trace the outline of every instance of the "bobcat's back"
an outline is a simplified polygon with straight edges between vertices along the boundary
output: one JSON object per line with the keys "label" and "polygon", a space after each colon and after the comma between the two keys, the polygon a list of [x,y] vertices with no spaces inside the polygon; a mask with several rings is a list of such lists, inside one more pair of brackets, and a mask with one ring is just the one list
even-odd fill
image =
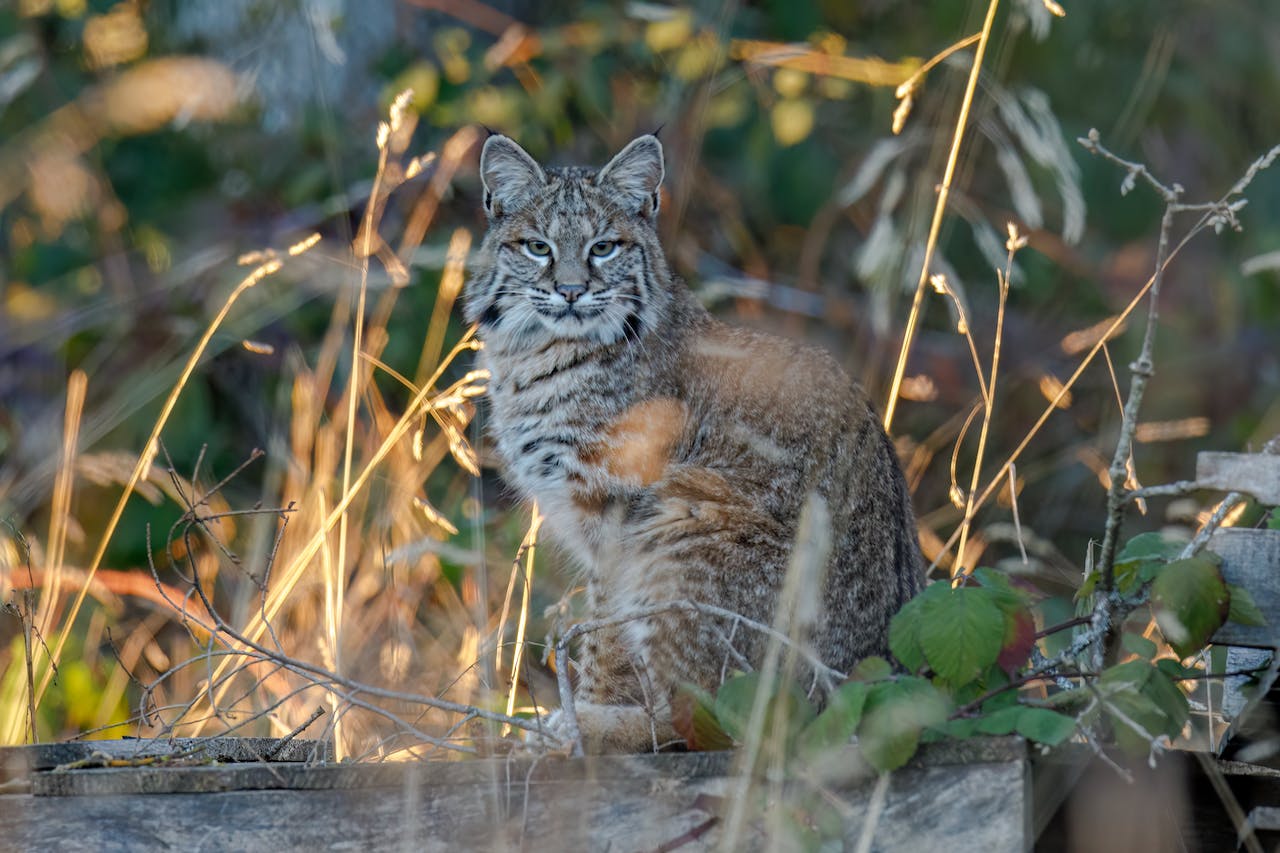
{"label": "bobcat's back", "polygon": [[832,542],[817,619],[805,627],[814,651],[831,667],[847,671],[861,657],[885,651],[889,619],[921,586],[921,564],[910,501],[893,449],[864,393],[826,353],[753,331],[733,328],[712,319],[668,269],[654,229],[663,170],[661,147],[652,136],[638,138],[601,171],[543,169],[507,137],[493,136],[486,143],[481,165],[491,223],[465,300],[468,318],[480,324],[483,363],[490,370],[491,430],[509,482],[546,515],[545,530],[573,555],[586,577],[589,618],[618,617],[618,624],[588,636],[581,652],[576,706],[584,735],[597,749],[647,749],[673,738],[667,701],[682,681],[713,690],[726,672],[759,664],[767,638],[731,621],[674,608],[643,619],[624,620],[628,613],[672,602],[708,604],[771,625],[802,508],[813,495],[828,509]]}

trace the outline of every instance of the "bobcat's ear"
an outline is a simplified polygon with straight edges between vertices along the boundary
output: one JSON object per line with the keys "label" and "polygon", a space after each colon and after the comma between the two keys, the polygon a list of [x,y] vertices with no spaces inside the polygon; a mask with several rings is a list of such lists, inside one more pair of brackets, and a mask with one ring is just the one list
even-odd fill
{"label": "bobcat's ear", "polygon": [[489,218],[496,218],[528,201],[531,196],[547,182],[542,169],[526,151],[510,138],[498,133],[489,137],[484,144],[480,160],[480,173],[484,189],[484,206]]}
{"label": "bobcat's ear", "polygon": [[623,197],[625,207],[631,212],[644,217],[656,216],[660,203],[659,189],[664,177],[664,162],[662,145],[654,135],[644,135],[633,140],[606,165],[597,176],[596,183],[603,188],[612,189]]}

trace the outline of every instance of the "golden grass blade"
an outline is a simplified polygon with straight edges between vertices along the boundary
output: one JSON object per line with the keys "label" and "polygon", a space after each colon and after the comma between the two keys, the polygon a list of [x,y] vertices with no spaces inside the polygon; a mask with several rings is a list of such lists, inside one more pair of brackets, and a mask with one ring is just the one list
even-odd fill
{"label": "golden grass blade", "polygon": [[[342,493],[350,492],[351,472],[353,459],[357,408],[361,393],[361,379],[365,372],[365,364],[361,358],[363,342],[371,237],[376,228],[375,213],[379,208],[379,193],[386,168],[388,152],[386,137],[390,130],[389,124],[379,126],[379,159],[361,230],[362,247],[359,252],[360,274],[353,331],[351,369],[347,391],[347,411],[343,458]],[[342,672],[340,649],[335,639],[340,631],[345,596],[347,549],[348,515],[344,508],[339,518],[338,544],[333,579],[333,611],[334,619],[332,652],[334,656],[333,667],[335,672]]]}
{"label": "golden grass blade", "polygon": [[65,549],[71,501],[74,487],[76,458],[78,453],[79,432],[87,389],[87,374],[77,369],[69,376],[65,412],[61,462],[55,483],[48,537],[47,574],[35,623],[41,636],[48,636],[51,629],[54,611],[62,589],[62,570],[65,558]]}
{"label": "golden grass blade", "polygon": [[428,366],[437,362],[441,354],[450,315],[463,283],[465,263],[473,238],[468,230],[459,228],[452,233],[446,256],[446,262],[441,277],[418,366],[415,376],[423,376]]}
{"label": "golden grass blade", "polygon": [[1025,238],[1019,238],[1011,222],[1009,228],[1010,237],[1006,267],[1002,275],[997,271],[999,292],[996,330],[993,345],[990,376],[984,387],[987,393],[983,411],[983,419],[962,523],[956,563],[952,566],[952,575],[971,573],[975,567],[964,563],[963,557],[967,553],[966,546],[974,513],[973,502],[980,480],[981,468],[984,457],[994,406],[994,398],[997,385],[1004,323],[1009,291],[1009,278],[1012,272],[1013,262],[1018,248],[1026,243]]}
{"label": "golden grass blade", "polygon": [[[506,707],[506,713],[509,717],[514,713],[519,683],[519,676],[523,657],[526,632],[528,622],[536,547],[539,529],[544,519],[535,503],[533,509],[529,528],[526,534],[524,547],[525,553],[521,609],[518,620],[511,672],[511,678]],[[504,736],[509,732],[510,726],[504,725]],[[501,625],[498,636],[501,640]]]}
{"label": "golden grass blade", "polygon": [[54,668],[59,660],[87,594],[89,585],[100,566],[127,504],[144,472],[148,470],[158,449],[158,439],[172,412],[183,389],[190,378],[213,337],[240,296],[265,278],[280,270],[283,263],[277,259],[271,259],[253,269],[236,287],[206,328],[164,404],[126,485],[109,519],[87,571],[87,579],[65,617],[63,627],[49,656],[41,658],[42,672],[33,701],[38,704],[53,677]]}
{"label": "golden grass blade", "polygon": [[949,155],[931,223],[920,274],[889,394],[884,421],[885,431],[890,432],[907,361],[918,323],[926,285],[930,276],[930,268],[949,194],[969,113],[999,0],[990,0],[983,27],[980,33],[974,59],[959,113]]}
{"label": "golden grass blade", "polygon": [[[404,412],[335,506],[325,518],[323,525],[291,559],[282,571],[275,574],[276,580],[263,605],[249,621],[242,633],[256,643],[266,630],[268,623],[276,618],[288,597],[321,547],[329,531],[338,524],[343,513],[368,482],[377,467],[412,427],[438,379],[460,353],[478,348],[479,344],[474,337],[476,329],[472,326],[454,347],[406,407]],[[229,656],[221,659],[210,681],[221,685],[213,692],[213,702],[220,702],[232,685],[221,679],[236,662]],[[210,722],[207,718],[196,724],[196,735]]]}

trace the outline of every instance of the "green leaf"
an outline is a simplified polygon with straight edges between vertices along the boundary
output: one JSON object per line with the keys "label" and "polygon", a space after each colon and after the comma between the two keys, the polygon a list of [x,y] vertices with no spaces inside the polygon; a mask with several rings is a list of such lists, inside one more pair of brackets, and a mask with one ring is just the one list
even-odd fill
{"label": "green leaf", "polygon": [[1134,660],[1107,668],[1102,673],[1099,679],[1099,686],[1107,688],[1104,693],[1127,689],[1140,690],[1150,678],[1154,667],[1146,661]]}
{"label": "green leaf", "polygon": [[830,697],[826,708],[801,732],[797,742],[798,749],[803,754],[813,754],[849,743],[861,720],[870,686],[862,682],[847,682],[835,690]]}
{"label": "green leaf", "polygon": [[998,659],[1005,635],[1005,615],[995,603],[990,591],[977,587],[945,588],[945,592],[925,597],[921,604],[918,634],[920,646],[930,666],[945,681],[958,685],[972,680]]}
{"label": "green leaf", "polygon": [[1202,671],[1192,667],[1183,666],[1180,661],[1175,660],[1168,658],[1163,658],[1154,662],[1156,667],[1168,677],[1175,682],[1186,678],[1198,678],[1203,674]]}
{"label": "green leaf", "polygon": [[893,668],[884,658],[877,656],[870,656],[860,661],[855,665],[851,675],[852,679],[863,682],[875,682],[884,680],[892,676]]}
{"label": "green leaf", "polygon": [[742,742],[754,704],[756,693],[759,686],[759,673],[748,673],[727,679],[720,687],[714,701],[714,709],[716,717],[725,732],[738,742]]}
{"label": "green leaf", "polygon": [[1179,543],[1165,538],[1162,533],[1143,533],[1134,537],[1127,542],[1116,557],[1116,565],[1127,562],[1152,560],[1167,562],[1176,557],[1181,551],[1183,546]]}
{"label": "green leaf", "polygon": [[[745,740],[760,683],[759,673],[749,673],[726,680],[717,693],[714,706],[716,717],[724,731],[740,744]],[[775,722],[783,715],[786,737],[791,738],[814,719],[815,711],[803,693],[794,684],[774,685],[775,692],[768,699],[763,729],[764,736],[769,737],[775,729]]]}
{"label": "green leaf", "polygon": [[1190,706],[1186,695],[1169,676],[1157,667],[1142,689],[1142,693],[1148,697],[1168,720],[1164,731],[1172,737],[1180,733],[1190,716]]}
{"label": "green leaf", "polygon": [[1133,724],[1141,727],[1146,734],[1155,737],[1161,734],[1174,735],[1177,731],[1170,732],[1171,724],[1169,719],[1148,696],[1142,693],[1124,692],[1110,698],[1104,708],[1105,713],[1110,717],[1117,742],[1125,751],[1139,755],[1147,754],[1151,747],[1150,741]]}
{"label": "green leaf", "polygon": [[970,737],[977,733],[980,718],[964,717],[947,721],[931,729],[953,739],[962,739]]}
{"label": "green leaf", "polygon": [[1121,638],[1121,645],[1126,651],[1148,660],[1152,659],[1156,655],[1158,648],[1154,642],[1138,634],[1130,632],[1124,632]]}
{"label": "green leaf", "polygon": [[1166,563],[1176,557],[1182,548],[1181,544],[1164,538],[1161,533],[1143,533],[1130,540],[1116,557],[1114,570],[1118,589],[1123,593],[1131,593],[1142,584],[1152,580]]}
{"label": "green leaf", "polygon": [[1106,701],[1104,705],[1107,714],[1112,718],[1117,741],[1127,750],[1142,753],[1150,748],[1149,742],[1130,724],[1123,719],[1122,715],[1141,726],[1153,737],[1162,734],[1175,737],[1181,732],[1189,716],[1189,707],[1186,698],[1162,668],[1141,660],[1135,660],[1105,669],[1097,683]]}
{"label": "green leaf", "polygon": [[1267,528],[1270,530],[1280,530],[1280,507],[1273,507],[1268,510],[1270,514],[1267,523]]}
{"label": "green leaf", "polygon": [[1018,704],[1018,695],[1016,690],[1010,690],[996,694],[982,704],[982,712],[989,714],[1001,709],[1014,706]]}
{"label": "green leaf", "polygon": [[929,681],[916,677],[906,677],[895,681],[879,683],[873,687],[867,698],[863,719],[858,731],[859,746],[865,758],[877,770],[885,772],[898,768],[907,762],[916,751],[922,730],[926,728],[941,725],[947,717],[947,704],[945,699]]}
{"label": "green leaf", "polygon": [[[1040,630],[1059,625],[1070,620],[1076,615],[1074,605],[1068,599],[1060,597],[1051,597],[1040,601],[1035,606]],[[1039,642],[1042,653],[1049,659],[1059,655],[1069,647],[1072,641],[1073,629],[1067,628],[1040,638]]]}
{"label": "green leaf", "polygon": [[1023,707],[1017,720],[1016,729],[1018,733],[1027,738],[1051,746],[1055,746],[1067,740],[1076,730],[1077,724],[1076,719],[1045,708],[1031,707]]}
{"label": "green leaf", "polygon": [[920,646],[918,634],[920,619],[922,596],[917,596],[905,604],[891,620],[889,631],[889,648],[896,659],[909,671],[913,673],[920,671],[924,667],[925,658]]}
{"label": "green leaf", "polygon": [[978,731],[991,735],[1005,735],[1014,732],[1018,724],[1019,719],[1023,710],[1023,706],[1015,705],[998,710],[979,719],[977,725]]}
{"label": "green leaf", "polygon": [[1257,605],[1247,588],[1232,584],[1227,584],[1229,596],[1229,607],[1228,620],[1241,625],[1263,627],[1267,624],[1265,616]]}
{"label": "green leaf", "polygon": [[1216,558],[1205,553],[1188,558],[1174,561],[1165,566],[1153,583],[1151,591],[1153,611],[1157,622],[1165,638],[1181,657],[1186,657],[1202,649],[1212,635],[1226,620],[1229,610],[1229,594],[1219,571]]}
{"label": "green leaf", "polygon": [[1026,606],[1027,596],[1013,586],[1007,573],[992,568],[980,567],[974,571],[974,576],[982,587],[990,592],[996,604],[1005,612],[1011,614],[1022,610]]}

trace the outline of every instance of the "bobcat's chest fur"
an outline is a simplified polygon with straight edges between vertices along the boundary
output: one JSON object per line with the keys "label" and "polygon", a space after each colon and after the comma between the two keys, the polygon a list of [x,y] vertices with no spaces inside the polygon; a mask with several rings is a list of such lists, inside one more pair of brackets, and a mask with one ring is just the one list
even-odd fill
{"label": "bobcat's chest fur", "polygon": [[608,347],[562,340],[532,353],[486,348],[481,361],[490,371],[491,432],[508,481],[528,500],[537,502],[543,515],[552,520],[550,535],[569,548],[581,565],[594,573],[602,552],[616,547],[617,530],[611,536],[606,524],[610,500],[633,484],[612,472],[607,437],[612,428],[636,401],[635,354],[624,345]]}

